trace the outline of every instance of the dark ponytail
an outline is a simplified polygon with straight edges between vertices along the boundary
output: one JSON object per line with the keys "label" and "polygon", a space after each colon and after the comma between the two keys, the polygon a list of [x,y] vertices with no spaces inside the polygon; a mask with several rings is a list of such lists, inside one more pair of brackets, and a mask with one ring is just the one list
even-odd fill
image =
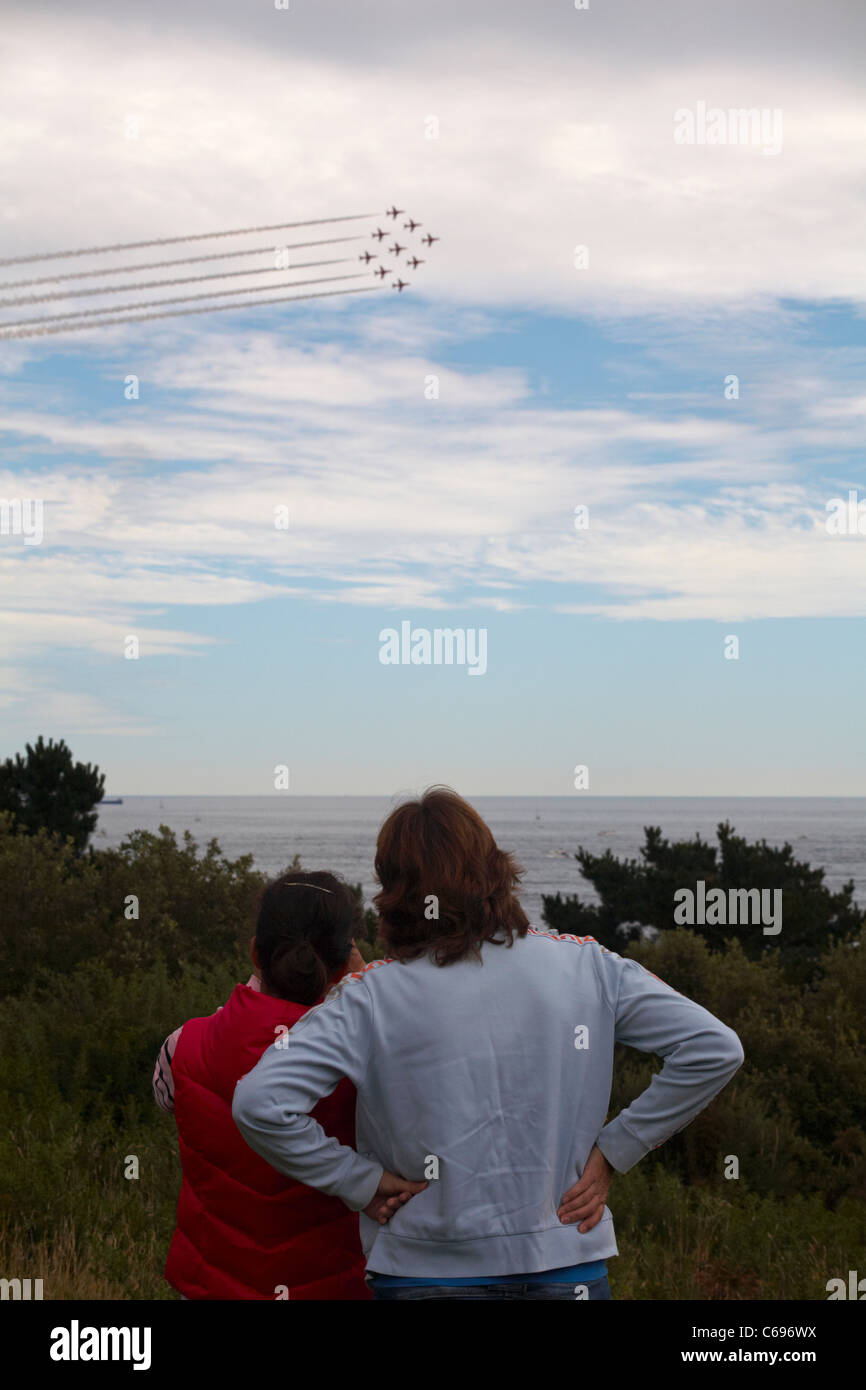
{"label": "dark ponytail", "polygon": [[328,982],[326,967],[321,957],[309,941],[291,941],[287,939],[278,942],[272,952],[266,970],[266,982],[269,990],[280,997],[302,1003],[313,1003],[323,995]]}
{"label": "dark ponytail", "polygon": [[270,994],[309,1006],[317,1002],[348,960],[353,938],[360,929],[362,917],[360,901],[339,877],[326,872],[291,871],[265,887],[260,903],[256,931],[256,946],[264,985]]}

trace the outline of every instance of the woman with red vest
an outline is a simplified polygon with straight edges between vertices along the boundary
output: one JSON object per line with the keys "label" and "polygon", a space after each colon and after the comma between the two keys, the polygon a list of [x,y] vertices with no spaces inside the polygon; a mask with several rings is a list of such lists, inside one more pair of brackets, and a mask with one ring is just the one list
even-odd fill
{"label": "woman with red vest", "polygon": [[[233,1122],[231,1110],[234,1087],[270,1046],[288,1046],[287,1032],[348,971],[365,966],[352,940],[360,922],[360,905],[348,886],[329,872],[285,873],[263,891],[251,953],[255,973],[246,984],[238,984],[225,1006],[209,1017],[191,1019],[167,1039],[159,1055],[154,1076],[154,1096],[162,1108],[176,1114],[183,1176],[176,1223],[165,1271],[167,1281],[187,1299],[369,1300],[365,1279],[357,1215],[338,1199],[282,1175],[250,1149]],[[355,1144],[355,1089],[344,1079],[312,1112],[327,1134],[343,1145]]]}

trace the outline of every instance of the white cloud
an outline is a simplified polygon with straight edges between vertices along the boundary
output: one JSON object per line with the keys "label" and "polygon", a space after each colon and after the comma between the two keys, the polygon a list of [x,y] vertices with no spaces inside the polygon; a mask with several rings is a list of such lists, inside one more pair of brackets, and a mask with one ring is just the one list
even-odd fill
{"label": "white cloud", "polygon": [[13,553],[0,550],[0,577],[6,609],[32,612],[42,605],[64,606],[74,595],[74,603],[84,609],[114,615],[126,613],[128,623],[144,606],[219,606],[249,603],[290,591],[287,586],[261,582],[198,565],[191,558],[170,563],[164,553],[136,554],[135,560],[127,564],[117,555],[100,554],[95,548],[97,531],[93,531],[94,550],[70,554],[66,549],[48,548],[23,571]]}
{"label": "white cloud", "polygon": [[[861,91],[840,38],[822,62],[808,45],[793,59],[784,43],[755,45],[732,32],[720,41],[730,13],[706,22],[704,47],[661,45],[667,26],[658,17],[645,38],[657,61],[642,61],[628,22],[645,20],[646,6],[626,6],[617,29],[596,16],[572,14],[559,36],[549,21],[537,29],[504,14],[485,33],[484,57],[436,16],[424,43],[402,50],[399,65],[385,66],[370,52],[352,53],[342,41],[292,43],[304,18],[273,15],[267,30],[237,10],[233,35],[217,24],[201,28],[173,29],[171,45],[141,17],[57,20],[46,43],[42,17],[20,10],[7,28],[2,103],[3,244],[8,254],[127,240],[384,208],[395,195],[441,238],[418,277],[418,290],[435,301],[477,305],[544,306],[557,311],[612,313],[677,304],[685,312],[709,304],[735,306],[780,296],[864,299],[861,244],[864,191],[860,176],[866,120]],[[673,113],[702,101],[723,108],[781,109],[784,134],[782,153],[767,158],[758,146],[676,145]],[[575,271],[572,252],[578,243],[590,247],[589,270]],[[439,119],[439,138],[424,138],[429,115]],[[128,116],[140,122],[137,139],[124,135]],[[73,170],[78,197],[63,197]]]}
{"label": "white cloud", "polygon": [[[142,376],[162,386],[157,402],[121,405],[98,421],[10,407],[8,425],[47,459],[43,466],[0,475],[0,495],[45,497],[45,541],[38,548],[4,537],[0,576],[20,582],[7,610],[33,648],[59,641],[116,653],[122,633],[143,625],[154,652],[195,651],[196,637],[152,624],[173,605],[235,605],[294,595],[361,606],[483,606],[511,612],[533,602],[614,617],[744,619],[749,617],[862,614],[859,538],[829,538],[824,527],[827,490],[804,482],[790,461],[805,437],[822,445],[826,472],[847,468],[833,450],[846,447],[857,405],[827,418],[816,407],[827,385],[816,376],[805,396],[785,391],[760,420],[721,409],[714,415],[652,413],[655,401],[625,409],[538,409],[520,375],[497,372],[443,373],[452,391],[426,402],[420,384],[436,363],[379,350],[374,367],[355,347],[311,346],[303,353],[304,401],[284,396],[283,381],[299,370],[299,350],[261,332],[227,341],[207,333],[141,358]],[[99,465],[54,462],[74,442],[75,451],[102,457]],[[574,507],[590,506],[590,531],[574,532]],[[289,529],[275,527],[275,507],[288,507]],[[345,399],[328,400],[335,382]],[[376,378],[372,404],[363,389]]]}
{"label": "white cloud", "polygon": [[[792,458],[807,449],[824,458],[827,473],[845,480],[851,467],[839,451],[859,447],[864,401],[815,371],[801,342],[796,372],[774,378],[769,358],[796,320],[779,297],[863,304],[861,164],[866,115],[845,30],[833,8],[823,21],[828,54],[814,52],[811,6],[727,7],[722,23],[679,4],[676,47],[662,18],[638,3],[552,15],[518,4],[420,8],[320,6],[283,15],[222,3],[191,7],[200,23],[187,28],[170,7],[123,13],[96,2],[55,10],[47,43],[41,16],[13,6],[0,99],[4,131],[0,232],[5,255],[384,208],[394,197],[440,236],[399,314],[375,295],[352,321],[354,346],[327,341],[349,318],[333,305],[302,321],[286,313],[230,340],[196,320],[0,345],[9,431],[31,466],[0,475],[0,494],[45,497],[46,543],[27,551],[2,537],[0,565],[19,582],[8,609],[11,640],[33,651],[57,642],[115,652],[120,629],[146,623],[156,651],[195,651],[198,638],[163,624],[171,605],[240,604],[303,592],[324,602],[440,607],[461,602],[517,609],[531,586],[550,585],[545,602],[620,617],[678,618],[861,613],[857,545],[823,535],[820,486],[807,487]],[[435,362],[437,345],[510,330],[525,309],[573,315],[649,315],[658,360],[680,353],[687,325],[716,338],[720,371],[741,371],[752,413],[708,413],[700,391],[649,392],[626,335],[618,362],[629,407],[542,408],[543,392],[517,369],[458,370]],[[783,110],[784,149],[676,145],[673,112],[698,103]],[[18,368],[61,348],[117,390],[117,407],[81,408],[71,387],[39,396]],[[577,502],[591,505],[592,531],[578,539],[570,519]],[[122,402],[125,373],[140,376],[141,399]],[[589,270],[573,268],[575,244],[589,245]],[[289,531],[274,528],[274,506],[289,505]],[[439,377],[439,401],[424,400],[429,375]],[[438,116],[439,139],[424,139],[427,116]],[[462,31],[484,39],[484,62]],[[9,267],[2,279],[27,278],[28,267]]]}
{"label": "white cloud", "polygon": [[111,704],[91,692],[80,692],[57,689],[55,679],[18,665],[0,669],[0,704],[4,711],[4,723],[7,728],[18,727],[29,731],[43,727],[52,729],[56,737],[63,738],[76,733],[97,732],[107,736],[148,737],[157,731],[153,726],[118,707],[118,701]]}
{"label": "white cloud", "polygon": [[133,616],[126,622],[85,611],[74,611],[77,603],[86,611],[90,606],[78,591],[70,597],[70,610],[41,611],[37,608],[25,608],[0,613],[0,644],[9,660],[44,651],[59,652],[66,648],[92,651],[124,661],[124,643],[129,635],[139,638],[141,654],[149,656],[191,654],[216,640],[201,635],[170,629],[153,627]]}

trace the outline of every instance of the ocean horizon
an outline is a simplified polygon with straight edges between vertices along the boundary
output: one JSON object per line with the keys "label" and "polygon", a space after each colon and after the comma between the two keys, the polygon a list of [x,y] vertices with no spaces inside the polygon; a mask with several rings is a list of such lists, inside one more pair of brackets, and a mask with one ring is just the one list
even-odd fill
{"label": "ocean horizon", "polygon": [[[598,855],[609,849],[618,858],[638,858],[645,826],[658,825],[668,840],[702,837],[715,842],[717,825],[726,820],[749,841],[764,839],[771,845],[791,844],[795,858],[825,870],[825,884],[834,891],[852,879],[858,903],[866,904],[866,860],[863,849],[866,826],[866,797],[608,797],[582,793],[574,796],[466,796],[489,824],[501,848],[512,852],[524,869],[521,899],[531,921],[541,924],[543,895],[578,893],[586,902],[597,902],[595,891],[582,877],[574,855],[580,846]],[[182,795],[142,796],[111,792],[123,799],[123,805],[101,805],[92,843],[95,848],[117,847],[136,828],[154,832],[164,823],[180,836],[188,830],[202,847],[214,837],[230,860],[252,853],[256,867],[271,876],[281,872],[297,854],[306,869],[329,869],[361,884],[366,904],[378,889],[372,872],[376,838],[381,821],[403,797],[368,795],[301,796],[290,793],[261,796]]]}

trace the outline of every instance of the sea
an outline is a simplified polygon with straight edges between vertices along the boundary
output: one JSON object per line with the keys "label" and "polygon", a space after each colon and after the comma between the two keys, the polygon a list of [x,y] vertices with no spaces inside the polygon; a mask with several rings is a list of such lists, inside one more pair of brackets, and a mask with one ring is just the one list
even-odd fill
{"label": "sea", "polygon": [[[574,854],[580,847],[598,855],[610,850],[617,858],[638,858],[647,826],[658,826],[669,840],[689,839],[699,832],[704,839],[715,840],[718,825],[725,821],[750,842],[762,839],[774,846],[790,843],[796,859],[825,870],[825,884],[834,891],[853,879],[858,905],[866,907],[866,798],[799,798],[581,797],[468,797],[489,825],[500,847],[513,853],[523,869],[521,900],[531,922],[542,926],[542,896],[576,894],[588,904],[599,901],[591,885],[583,880]],[[101,806],[93,847],[117,847],[133,829],[156,831],[164,824],[181,836],[187,829],[201,846],[215,838],[226,858],[252,854],[256,867],[275,877],[298,855],[303,868],[335,871],[352,883],[361,883],[367,904],[377,890],[372,870],[378,829],[396,802],[385,796],[271,796],[128,796],[121,805]]]}

